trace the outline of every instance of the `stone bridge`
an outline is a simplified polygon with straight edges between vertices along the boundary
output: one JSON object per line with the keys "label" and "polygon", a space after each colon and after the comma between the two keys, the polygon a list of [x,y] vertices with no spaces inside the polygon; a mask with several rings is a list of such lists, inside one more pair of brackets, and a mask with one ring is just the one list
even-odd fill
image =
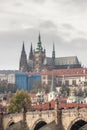
{"label": "stone bridge", "polygon": [[[82,126],[86,124],[87,122],[87,108],[76,109],[76,108],[74,109],[63,109],[62,112],[62,123],[65,129],[66,130],[78,130],[78,126]],[[31,130],[37,130],[44,125],[48,123],[49,123],[54,120],[56,121],[57,115],[56,117],[57,111],[55,110],[49,110],[45,111],[41,111],[27,112],[26,115],[26,120],[27,124],[30,129]],[[12,114],[4,115],[3,119],[3,123],[4,129],[5,130],[12,124],[17,122],[23,119],[23,114],[21,113],[14,113],[16,114]]]}

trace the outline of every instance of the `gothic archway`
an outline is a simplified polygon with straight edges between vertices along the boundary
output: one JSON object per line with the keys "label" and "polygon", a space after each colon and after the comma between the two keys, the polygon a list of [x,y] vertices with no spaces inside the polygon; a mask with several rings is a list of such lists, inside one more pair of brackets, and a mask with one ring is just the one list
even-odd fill
{"label": "gothic archway", "polygon": [[37,130],[47,124],[43,119],[40,119],[35,122],[33,127],[32,130]]}
{"label": "gothic archway", "polygon": [[73,121],[69,127],[68,130],[79,130],[79,128],[80,128],[86,124],[87,124],[87,121],[84,119],[82,119],[78,118],[78,119]]}
{"label": "gothic archway", "polygon": [[16,123],[12,120],[10,121],[9,122],[7,126],[6,130],[8,130],[10,126],[14,125]]}
{"label": "gothic archway", "polygon": [[34,129],[35,130],[37,130],[47,124],[47,123],[43,121],[39,121],[41,122],[38,122],[38,125],[37,123]]}

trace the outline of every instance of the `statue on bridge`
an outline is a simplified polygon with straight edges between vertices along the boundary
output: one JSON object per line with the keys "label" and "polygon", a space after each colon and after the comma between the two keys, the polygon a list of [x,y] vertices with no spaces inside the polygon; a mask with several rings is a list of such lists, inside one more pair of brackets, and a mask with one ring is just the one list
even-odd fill
{"label": "statue on bridge", "polygon": [[46,125],[40,128],[39,130],[65,130],[62,123],[62,110],[58,108],[58,103],[59,105],[58,99],[58,97],[55,101],[55,108],[56,112],[55,115],[56,119],[55,120],[57,121],[53,121]]}

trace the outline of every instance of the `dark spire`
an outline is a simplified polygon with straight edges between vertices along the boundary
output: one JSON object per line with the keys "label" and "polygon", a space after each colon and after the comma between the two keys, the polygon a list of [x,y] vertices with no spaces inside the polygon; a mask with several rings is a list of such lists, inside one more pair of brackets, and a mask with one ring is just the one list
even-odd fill
{"label": "dark spire", "polygon": [[55,63],[55,47],[53,42],[53,47],[52,56],[52,60],[54,66]]}
{"label": "dark spire", "polygon": [[25,49],[24,42],[23,40],[22,52],[23,53],[24,52],[25,54]]}
{"label": "dark spire", "polygon": [[38,39],[41,44],[41,38],[40,33],[39,31],[39,35]]}
{"label": "dark spire", "polygon": [[21,54],[20,60],[19,69],[20,70],[24,72],[27,71],[27,58],[25,50],[24,41],[23,44]]}
{"label": "dark spire", "polygon": [[53,42],[53,46],[52,57],[53,58],[55,59],[55,46]]}
{"label": "dark spire", "polygon": [[33,60],[33,51],[32,42],[31,44],[29,57],[29,60]]}
{"label": "dark spire", "polygon": [[43,51],[43,47],[42,46],[40,32],[38,38],[37,48],[36,49],[41,52]]}

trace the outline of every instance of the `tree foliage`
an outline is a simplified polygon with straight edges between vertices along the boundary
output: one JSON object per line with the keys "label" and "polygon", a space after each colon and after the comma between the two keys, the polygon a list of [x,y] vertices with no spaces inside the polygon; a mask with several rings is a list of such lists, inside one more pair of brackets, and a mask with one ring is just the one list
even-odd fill
{"label": "tree foliage", "polygon": [[11,99],[10,101],[10,105],[8,107],[8,112],[12,113],[13,112],[20,112],[25,106],[27,109],[28,104],[29,106],[31,102],[30,99],[28,92],[27,92],[23,90],[19,91],[17,91]]}
{"label": "tree foliage", "polygon": [[61,94],[65,96],[69,96],[69,87],[67,86],[62,85],[60,91]]}

